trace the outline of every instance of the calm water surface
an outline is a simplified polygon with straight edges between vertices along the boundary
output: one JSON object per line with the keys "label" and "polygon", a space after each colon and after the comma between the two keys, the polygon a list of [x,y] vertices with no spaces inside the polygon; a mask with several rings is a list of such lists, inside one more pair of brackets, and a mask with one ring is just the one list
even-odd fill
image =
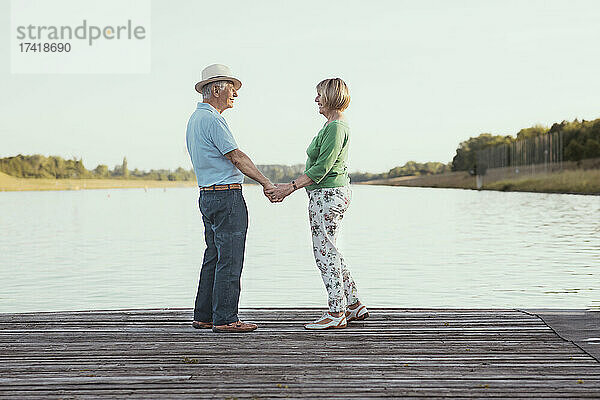
{"label": "calm water surface", "polygon": [[[586,308],[600,310],[600,197],[552,194],[511,193],[442,189],[353,186],[353,201],[345,220],[339,244],[358,285],[360,298],[370,306],[423,307],[527,307]],[[0,312],[153,307],[192,307],[204,245],[201,219],[197,206],[197,188],[179,189],[138,189],[0,193]],[[307,217],[307,195],[299,191],[280,204],[271,205],[256,186],[243,187],[250,214],[245,266],[242,278],[241,306],[326,306],[326,295],[313,259]]]}

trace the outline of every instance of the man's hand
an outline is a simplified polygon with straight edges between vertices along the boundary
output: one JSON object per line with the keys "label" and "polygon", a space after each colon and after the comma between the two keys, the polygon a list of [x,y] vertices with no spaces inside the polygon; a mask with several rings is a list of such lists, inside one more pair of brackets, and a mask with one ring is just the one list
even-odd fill
{"label": "man's hand", "polygon": [[276,189],[276,186],[274,185],[270,182],[269,182],[263,186],[263,192],[266,197],[272,202],[275,202],[273,197],[268,194],[268,191]]}
{"label": "man's hand", "polygon": [[289,183],[284,184],[275,184],[275,188],[266,189],[265,194],[269,197],[272,202],[281,202],[289,195],[294,192],[293,184]]}

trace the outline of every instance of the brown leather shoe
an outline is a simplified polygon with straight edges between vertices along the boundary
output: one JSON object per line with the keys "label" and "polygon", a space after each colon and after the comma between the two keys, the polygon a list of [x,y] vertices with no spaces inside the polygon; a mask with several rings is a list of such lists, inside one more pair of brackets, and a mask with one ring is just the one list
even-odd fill
{"label": "brown leather shoe", "polygon": [[193,328],[198,329],[211,329],[212,327],[212,323],[210,322],[193,321],[192,324]]}
{"label": "brown leather shoe", "polygon": [[246,323],[241,321],[237,321],[229,324],[223,325],[213,326],[212,329],[213,332],[222,333],[241,333],[253,331],[259,327],[255,324],[251,323]]}

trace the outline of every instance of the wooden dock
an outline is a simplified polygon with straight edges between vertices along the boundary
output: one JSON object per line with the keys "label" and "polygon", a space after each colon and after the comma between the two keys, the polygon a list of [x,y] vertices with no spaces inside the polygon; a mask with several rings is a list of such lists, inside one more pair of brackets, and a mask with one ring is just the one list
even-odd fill
{"label": "wooden dock", "polygon": [[343,399],[388,397],[393,398],[457,398],[461,397],[530,398],[600,398],[600,363],[574,343],[560,337],[536,315],[512,309],[371,309],[371,318],[342,330],[317,332],[304,330],[302,324],[321,315],[322,309],[243,309],[241,319],[259,323],[259,330],[249,334],[219,334],[191,328],[191,309],[170,309],[0,314],[0,396],[18,399],[39,398],[172,398],[177,397],[231,399],[303,398]]}

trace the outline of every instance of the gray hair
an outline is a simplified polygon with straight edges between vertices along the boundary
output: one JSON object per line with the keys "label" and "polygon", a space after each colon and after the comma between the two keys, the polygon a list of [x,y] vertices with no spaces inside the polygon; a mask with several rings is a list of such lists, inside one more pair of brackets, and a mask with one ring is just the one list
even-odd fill
{"label": "gray hair", "polygon": [[219,90],[224,90],[226,86],[227,83],[233,83],[233,82],[226,80],[220,80],[222,81],[217,81],[209,83],[203,86],[201,90],[202,94],[204,100],[208,100],[212,95],[213,91],[213,87],[218,87]]}

